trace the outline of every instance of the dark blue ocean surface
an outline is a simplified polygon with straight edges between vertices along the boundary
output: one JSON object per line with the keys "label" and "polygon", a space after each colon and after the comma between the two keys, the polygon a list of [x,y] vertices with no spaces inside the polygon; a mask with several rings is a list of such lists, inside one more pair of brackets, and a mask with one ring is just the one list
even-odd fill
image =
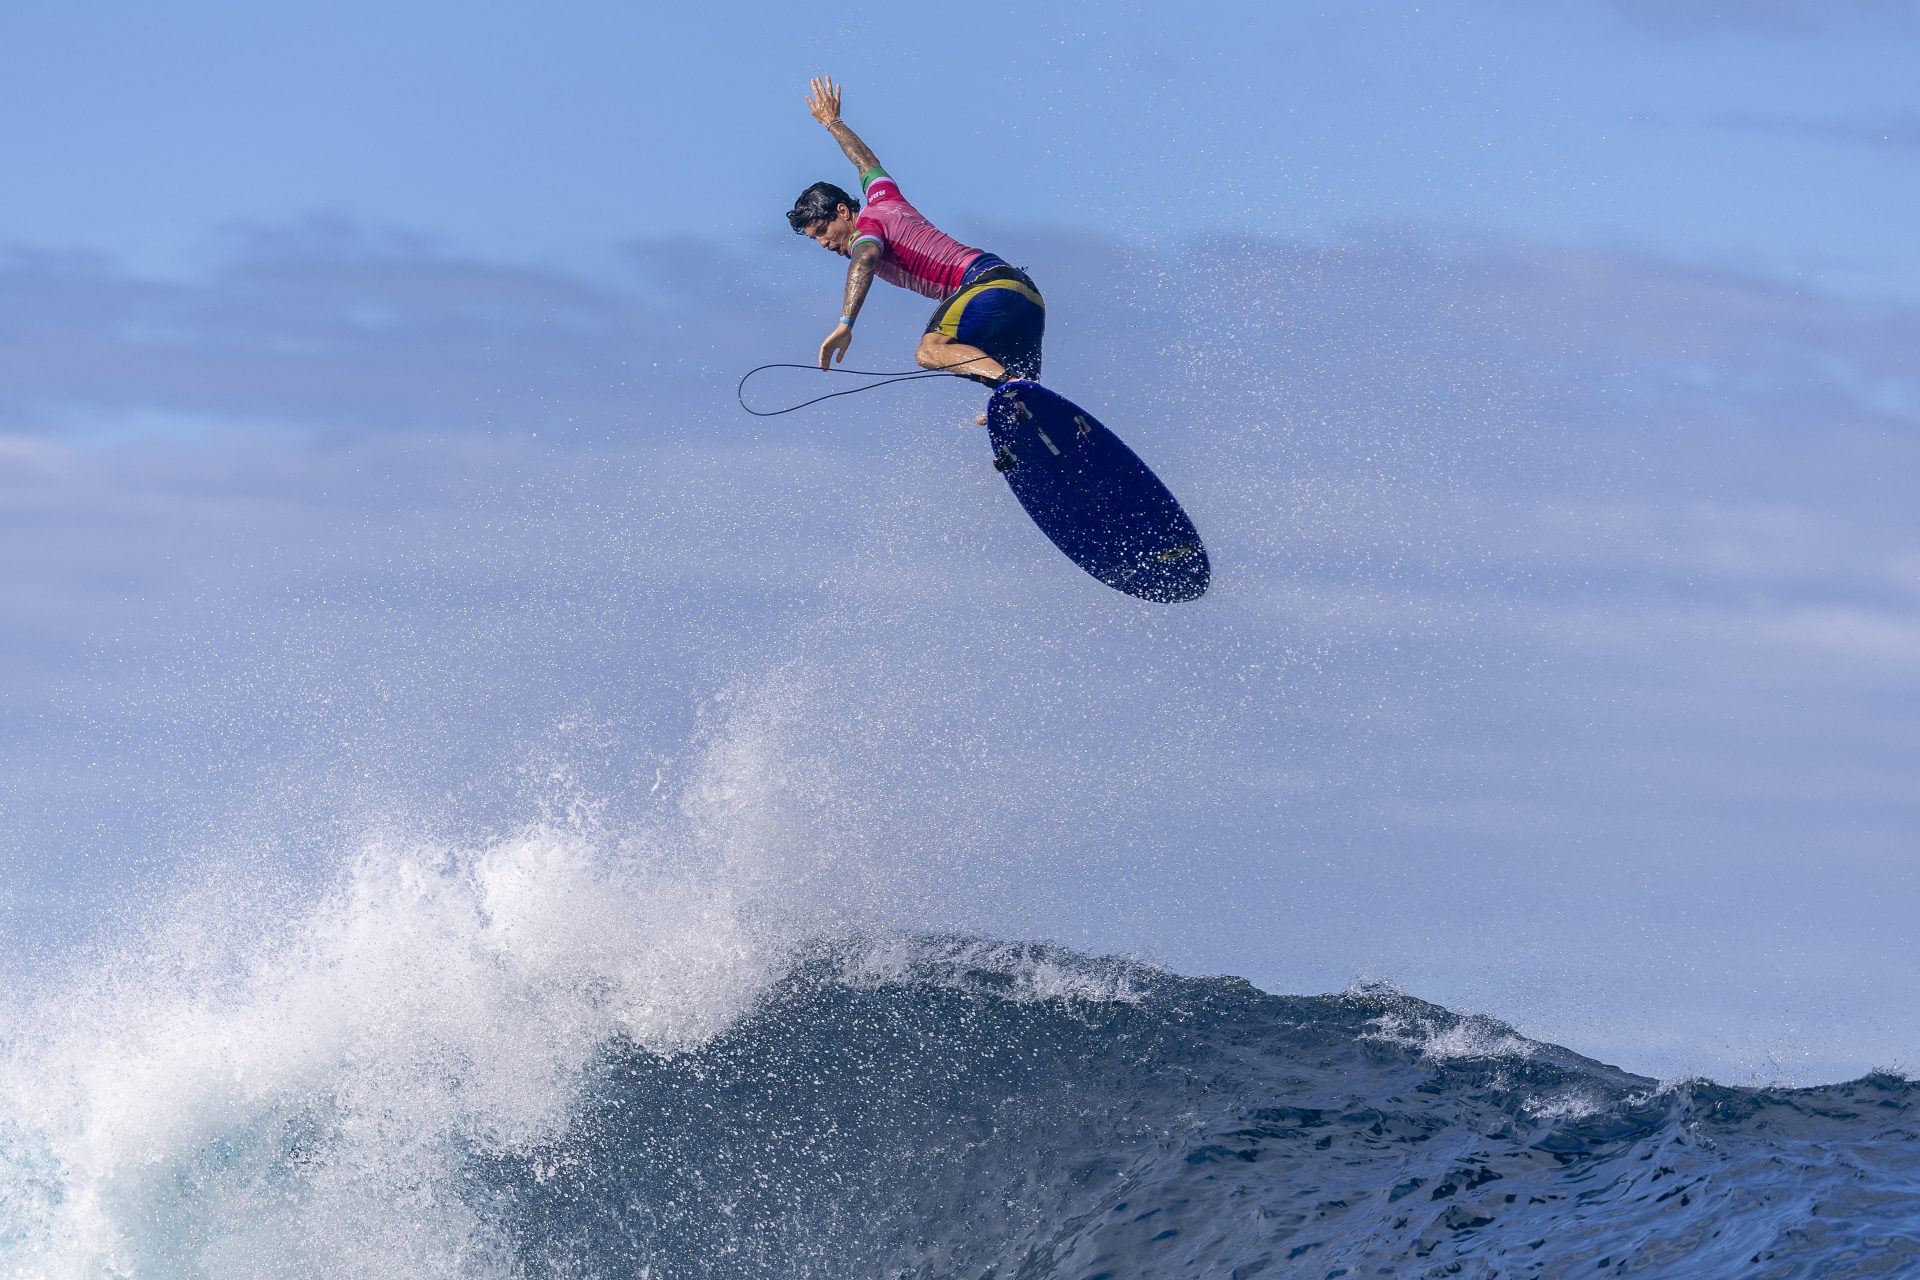
{"label": "dark blue ocean surface", "polygon": [[468,1185],[528,1276],[1057,1277],[1661,1276],[1920,1276],[1920,1086],[1886,1074],[1816,1089],[1736,1089],[1699,1081],[1667,1086],[1390,991],[1305,998],[1268,995],[1237,979],[1196,979],[1044,949],[933,940],[881,974],[826,956],[801,966],[730,1032],[676,1057],[614,1047],[595,1068],[565,1140],[541,1150],[475,1160]]}

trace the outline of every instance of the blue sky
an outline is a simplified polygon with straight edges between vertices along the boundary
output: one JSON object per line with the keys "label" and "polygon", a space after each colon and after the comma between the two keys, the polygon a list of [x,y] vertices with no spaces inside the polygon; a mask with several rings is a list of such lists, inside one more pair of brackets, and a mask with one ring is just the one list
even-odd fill
{"label": "blue sky", "polygon": [[[1303,991],[1373,973],[1637,1069],[1822,1080],[1916,1060],[1920,999],[1905,988],[1920,904],[1920,519],[1913,511],[1920,339],[1917,20],[1898,4],[1487,3],[1454,5],[1076,6],[825,22],[796,5],[643,16],[630,6],[342,5],[303,14],[236,5],[11,6],[0,17],[0,151],[15,179],[0,209],[0,774],[0,952],[14,973],[40,974],[224,866],[322,882],[369,826],[395,823],[467,840],[547,811],[555,776],[636,822],[715,740],[765,740],[769,792],[809,775],[907,880],[870,913],[890,923],[1052,936]],[[1079,577],[1037,540],[983,462],[964,390],[899,388],[767,423],[732,406],[740,370],[810,355],[838,307],[839,264],[783,230],[797,189],[845,167],[800,103],[810,73],[844,79],[847,117],[942,224],[1028,266],[1050,298],[1049,381],[1100,411],[1186,498],[1220,565],[1216,592],[1190,611],[1138,607]],[[848,362],[900,367],[923,318],[920,298],[876,294]]]}
{"label": "blue sky", "polygon": [[[23,175],[0,218],[9,241],[103,249],[153,265],[191,262],[223,223],[277,223],[325,212],[413,228],[479,253],[575,261],[639,235],[726,240],[779,232],[785,192],[834,162],[795,105],[794,68],[829,67],[853,85],[849,106],[882,154],[953,220],[994,217],[1140,240],[1222,229],[1322,234],[1387,220],[1657,250],[1832,287],[1920,290],[1920,258],[1902,229],[1915,200],[1916,114],[1907,76],[1918,20],[1901,4],[1498,2],[1458,5],[1198,5],[1170,20],[1162,6],[1071,4],[896,13],[884,24],[771,4],[657,11],[593,2],[553,14],[514,4],[337,5],[324,12],[238,4],[13,6],[0,19],[0,147]],[[946,90],[935,75],[963,67],[964,90]],[[919,156],[936,137],[951,153],[928,165]]]}

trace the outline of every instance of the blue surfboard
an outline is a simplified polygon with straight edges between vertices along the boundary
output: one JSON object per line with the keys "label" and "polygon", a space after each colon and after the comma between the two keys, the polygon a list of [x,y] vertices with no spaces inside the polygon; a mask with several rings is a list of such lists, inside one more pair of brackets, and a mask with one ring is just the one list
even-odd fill
{"label": "blue surfboard", "polygon": [[1060,551],[1092,576],[1110,587],[1152,602],[1178,602],[1194,600],[1205,592],[1210,578],[1209,558],[1192,522],[1159,478],[1116,436],[1087,411],[1037,383],[1015,379],[1000,386],[990,402],[987,427],[996,465],[1027,514]]}

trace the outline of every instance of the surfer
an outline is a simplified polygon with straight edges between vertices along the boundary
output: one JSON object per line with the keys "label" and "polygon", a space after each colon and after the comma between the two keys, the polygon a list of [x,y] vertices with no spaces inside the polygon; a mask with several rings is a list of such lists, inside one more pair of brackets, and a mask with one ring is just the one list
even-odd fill
{"label": "surfer", "polygon": [[1028,275],[994,255],[960,243],[940,231],[903,196],[899,187],[862,140],[840,118],[841,89],[828,77],[815,77],[806,103],[812,116],[832,134],[858,172],[863,200],[829,182],[816,182],[800,194],[787,218],[793,230],[850,261],[840,319],[819,348],[819,368],[842,360],[852,341],[853,326],[875,277],[935,299],[939,303],[915,350],[916,363],[924,369],[948,369],[994,388],[1011,378],[1038,378],[1045,313],[1043,299]]}

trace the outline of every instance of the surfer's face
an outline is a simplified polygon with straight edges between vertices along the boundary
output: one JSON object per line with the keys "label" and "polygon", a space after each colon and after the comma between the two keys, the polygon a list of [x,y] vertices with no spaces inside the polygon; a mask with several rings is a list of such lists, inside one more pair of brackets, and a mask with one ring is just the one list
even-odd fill
{"label": "surfer's face", "polygon": [[817,223],[808,229],[808,235],[824,248],[843,256],[848,254],[848,245],[853,237],[855,216],[845,204],[837,205],[837,215],[830,221]]}

